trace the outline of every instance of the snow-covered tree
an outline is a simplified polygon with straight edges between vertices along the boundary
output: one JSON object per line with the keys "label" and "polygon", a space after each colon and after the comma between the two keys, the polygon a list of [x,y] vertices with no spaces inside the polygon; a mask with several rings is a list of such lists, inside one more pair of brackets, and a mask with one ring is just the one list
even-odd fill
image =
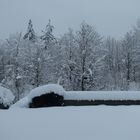
{"label": "snow-covered tree", "polygon": [[16,101],[20,99],[21,94],[22,94],[25,82],[24,76],[24,72],[21,66],[20,60],[21,60],[23,56],[20,55],[20,50],[22,46],[22,36],[20,32],[19,34],[17,34],[9,37],[11,38],[7,39],[7,47],[8,51],[7,54],[10,53],[8,63],[7,61],[5,72],[5,76],[3,80],[2,79],[2,84],[7,87],[11,89],[16,95],[15,94],[16,98],[15,99]]}
{"label": "snow-covered tree", "polygon": [[53,45],[55,40],[55,38],[53,34],[53,31],[54,27],[55,26],[51,25],[51,20],[49,20],[49,22],[46,27],[45,30],[46,31],[42,31],[43,33],[42,37],[41,35],[41,40],[42,40],[44,44],[44,48],[47,49]]}
{"label": "snow-covered tree", "polygon": [[64,36],[60,39],[59,44],[60,45],[62,50],[61,53],[62,60],[63,60],[61,64],[62,66],[61,76],[62,80],[61,78],[62,83],[66,89],[71,90],[75,90],[77,89],[76,82],[77,84],[76,78],[77,80],[76,75],[77,77],[76,72],[77,74],[76,69],[78,64],[76,62],[77,52],[77,48],[78,50],[77,44],[75,40],[75,36],[72,29],[69,29],[68,33],[64,34]]}
{"label": "snow-covered tree", "polygon": [[49,83],[59,83],[63,85],[66,90],[129,90],[134,86],[138,89],[140,85],[140,21],[138,21],[136,26],[121,39],[117,41],[113,38],[108,38],[103,40],[102,38],[95,29],[95,28],[83,22],[80,27],[79,31],[75,32],[71,29],[66,33],[62,36],[56,39],[53,34],[53,30],[54,28],[51,24],[50,20],[42,34],[40,38],[38,38],[34,31],[32,22],[30,19],[28,27],[27,32],[23,37],[21,33],[19,33],[10,36],[10,37],[4,41],[1,41],[0,46],[0,81],[2,85],[12,90],[16,97],[16,100],[18,100],[24,96],[31,88],[35,87]]}
{"label": "snow-covered tree", "polygon": [[97,75],[94,74],[98,71],[96,71],[96,67],[98,63],[98,59],[101,57],[100,54],[99,48],[101,44],[101,37],[98,33],[93,27],[89,25],[84,22],[81,25],[80,31],[77,32],[77,38],[76,40],[78,44],[78,51],[77,53],[78,57],[77,61],[78,65],[78,70],[79,78],[78,78],[80,86],[80,90],[88,90],[94,87],[95,81]]}
{"label": "snow-covered tree", "polygon": [[36,48],[34,55],[32,61],[33,59],[32,63],[33,61],[33,68],[34,68],[33,72],[33,76],[34,82],[33,82],[35,87],[39,87],[38,86],[43,84],[43,79],[45,79],[44,74],[46,72],[43,71],[45,66],[45,59],[43,55],[41,46],[39,45],[37,45]]}
{"label": "snow-covered tree", "polygon": [[134,56],[135,63],[134,61],[135,66],[133,68],[133,72],[134,74],[132,75],[136,75],[134,77],[134,81],[138,83],[140,82],[140,72],[139,74],[140,68],[140,60],[139,62],[140,58],[140,18],[137,22],[136,26],[134,27],[133,34],[134,34],[133,39],[135,43],[134,42],[135,46],[135,58]]}
{"label": "snow-covered tree", "polygon": [[30,19],[28,24],[27,31],[23,38],[29,40],[33,42],[35,42],[37,38],[35,32],[33,28],[32,20]]}
{"label": "snow-covered tree", "polygon": [[6,52],[5,49],[6,49],[4,44],[1,42],[0,43],[0,82],[4,79],[5,75],[6,68],[6,64],[7,56],[5,52]]}
{"label": "snow-covered tree", "polygon": [[122,42],[122,50],[123,58],[124,70],[125,70],[124,72],[126,80],[126,89],[130,88],[129,87],[130,82],[136,81],[135,80],[135,73],[137,64],[137,60],[136,58],[138,53],[140,53],[140,51],[137,47],[137,42],[133,33],[132,32],[128,32],[125,36]]}
{"label": "snow-covered tree", "polygon": [[105,52],[104,66],[103,75],[104,73],[104,84],[106,85],[104,85],[107,90],[121,90],[122,81],[120,80],[123,80],[121,76],[122,76],[121,72],[122,68],[122,55],[120,42],[116,40],[113,38],[108,37],[104,42],[103,46],[106,51]]}

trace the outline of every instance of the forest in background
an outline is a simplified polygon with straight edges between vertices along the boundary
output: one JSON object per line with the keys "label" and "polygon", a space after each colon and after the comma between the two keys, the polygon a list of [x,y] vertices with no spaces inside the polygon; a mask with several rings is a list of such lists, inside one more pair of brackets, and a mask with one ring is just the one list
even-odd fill
{"label": "forest in background", "polygon": [[121,38],[122,39],[117,40],[111,37],[104,37],[97,32],[94,26],[92,26],[83,21],[81,24],[79,30],[75,31],[73,29],[69,29],[64,35],[58,37],[54,35],[54,26],[52,25],[50,20],[40,35],[35,32],[33,25],[32,20],[29,20],[27,30],[25,34],[21,33],[16,33],[10,36],[5,40],[0,40],[0,81],[1,85],[5,87],[10,89],[15,95],[16,101],[23,97],[33,88],[50,83],[58,83],[63,86],[67,90],[77,91],[106,90],[140,90],[140,20],[137,21],[136,25]]}

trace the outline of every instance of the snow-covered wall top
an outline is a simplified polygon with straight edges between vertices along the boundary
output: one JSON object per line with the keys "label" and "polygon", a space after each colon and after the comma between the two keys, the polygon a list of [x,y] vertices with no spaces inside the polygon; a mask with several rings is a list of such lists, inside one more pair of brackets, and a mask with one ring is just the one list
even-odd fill
{"label": "snow-covered wall top", "polygon": [[15,98],[13,94],[10,90],[5,88],[1,86],[0,87],[0,104],[3,104],[5,106],[9,105],[13,102],[14,98]]}
{"label": "snow-covered wall top", "polygon": [[65,99],[68,100],[140,100],[140,91],[68,91],[67,93],[66,91]]}

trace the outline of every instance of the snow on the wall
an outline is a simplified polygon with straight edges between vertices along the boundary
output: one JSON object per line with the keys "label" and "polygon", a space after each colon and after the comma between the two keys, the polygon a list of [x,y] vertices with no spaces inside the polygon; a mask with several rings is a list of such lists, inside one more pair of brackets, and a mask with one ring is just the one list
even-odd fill
{"label": "snow on the wall", "polygon": [[65,96],[65,99],[68,100],[140,100],[140,91],[68,91]]}
{"label": "snow on the wall", "polygon": [[15,98],[13,94],[10,90],[5,88],[1,86],[0,87],[0,104],[3,104],[5,106],[9,105],[13,102],[14,98]]}

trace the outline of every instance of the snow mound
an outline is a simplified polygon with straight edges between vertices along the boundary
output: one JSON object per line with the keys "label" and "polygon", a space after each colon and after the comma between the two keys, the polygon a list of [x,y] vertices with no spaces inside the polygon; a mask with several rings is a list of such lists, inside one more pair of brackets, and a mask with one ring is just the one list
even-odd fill
{"label": "snow mound", "polygon": [[14,104],[10,106],[10,109],[17,108],[28,108],[29,106],[29,102],[30,104],[28,97],[25,97],[21,99]]}
{"label": "snow mound", "polygon": [[11,108],[19,107],[20,108],[27,108],[29,107],[29,103],[31,102],[34,97],[40,96],[46,94],[50,94],[48,93],[54,92],[56,94],[64,96],[65,95],[65,91],[62,86],[55,84],[47,84],[49,85],[45,85],[32,89],[30,93],[28,94],[30,95],[28,95],[14,104],[14,105],[11,106]]}
{"label": "snow mound", "polygon": [[49,85],[44,85],[36,88],[32,90],[31,91],[28,96],[28,98],[31,102],[32,98],[33,98],[37,96],[44,95],[42,94],[47,94],[51,92],[53,92],[59,95],[65,96],[63,95],[65,95],[65,91],[62,86],[55,84],[47,84]]}
{"label": "snow mound", "polygon": [[10,90],[5,88],[1,86],[0,87],[0,104],[4,104],[2,105],[7,106],[11,105],[14,99],[15,98],[13,94]]}

